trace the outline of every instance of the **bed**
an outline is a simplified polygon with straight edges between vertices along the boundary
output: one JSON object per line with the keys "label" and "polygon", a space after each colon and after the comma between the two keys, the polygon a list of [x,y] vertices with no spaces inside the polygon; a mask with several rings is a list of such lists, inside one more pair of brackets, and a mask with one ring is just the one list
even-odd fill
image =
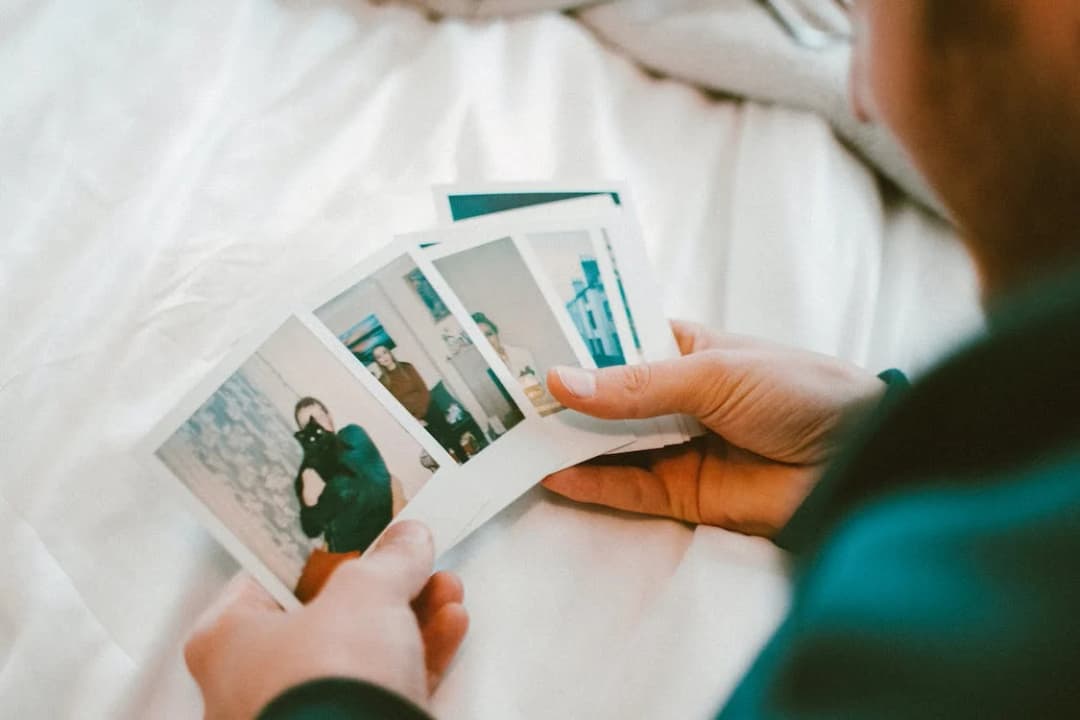
{"label": "bed", "polygon": [[[294,294],[343,270],[400,231],[423,228],[435,220],[427,187],[457,180],[620,179],[632,187],[668,313],[843,356],[875,370],[895,365],[916,374],[980,323],[974,273],[947,223],[879,180],[821,116],[785,106],[726,98],[647,72],[573,16],[551,12],[491,20],[437,19],[413,7],[348,0],[147,3],[8,2],[0,10],[0,214],[6,231],[0,246],[0,450],[0,541],[5,559],[0,589],[0,701],[7,717],[192,717],[199,713],[198,691],[184,670],[179,648],[187,628],[237,567],[190,514],[132,458],[131,447],[250,328]],[[433,704],[442,718],[704,717],[722,701],[784,612],[788,585],[785,557],[769,543],[722,531],[573,506],[537,488],[441,560],[464,577],[474,626]]]}

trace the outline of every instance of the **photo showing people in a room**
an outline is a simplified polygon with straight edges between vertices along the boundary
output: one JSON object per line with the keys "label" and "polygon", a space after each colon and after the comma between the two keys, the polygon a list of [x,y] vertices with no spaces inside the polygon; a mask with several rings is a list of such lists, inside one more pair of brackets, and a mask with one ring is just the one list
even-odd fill
{"label": "photo showing people in a room", "polygon": [[263,343],[252,356],[221,385],[156,452],[168,469],[215,514],[218,520],[303,602],[312,599],[337,564],[365,552],[390,522],[417,495],[438,468],[418,441],[307,327],[292,318]]}
{"label": "photo showing people in a room", "polygon": [[519,383],[540,415],[545,416],[559,412],[565,408],[548,392],[545,381],[549,369],[558,366],[580,366],[581,362],[525,260],[511,237],[502,237],[464,248],[447,248],[433,259],[434,266],[464,306],[499,357]]}
{"label": "photo showing people in a room", "polygon": [[498,356],[503,361],[541,415],[546,415],[558,410],[562,407],[547,391],[542,374],[532,352],[526,348],[504,342],[497,324],[483,312],[473,312],[472,318]]}
{"label": "photo showing people in a room", "polygon": [[456,462],[465,463],[523,419],[523,415],[482,356],[408,254],[401,256],[316,310],[316,315]]}

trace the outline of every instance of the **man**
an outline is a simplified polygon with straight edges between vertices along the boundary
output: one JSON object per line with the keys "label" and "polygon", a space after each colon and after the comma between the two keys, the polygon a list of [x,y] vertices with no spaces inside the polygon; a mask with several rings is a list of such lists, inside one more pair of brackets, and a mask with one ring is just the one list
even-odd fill
{"label": "man", "polygon": [[[580,500],[768,535],[795,553],[798,563],[790,613],[724,708],[721,717],[1043,717],[1076,714],[1080,693],[1073,676],[1080,661],[1080,569],[1080,237],[1080,0],[857,0],[858,37],[852,82],[857,109],[891,127],[952,214],[980,270],[990,327],[987,334],[910,388],[893,372],[882,382],[834,360],[676,325],[685,357],[644,368],[552,372],[549,388],[565,405],[604,417],[637,417],[674,412],[695,413],[714,435],[632,465],[595,464],[566,471],[545,481],[552,490]],[[193,636],[188,662],[203,689],[209,713],[295,718],[324,709],[326,718],[424,717],[425,663],[430,686],[450,659],[466,628],[459,583],[443,574],[429,578],[431,546],[422,528],[404,524],[386,543],[330,581],[323,606],[288,615],[270,609],[265,595],[251,587]],[[349,629],[353,651],[312,670],[266,657],[292,636],[326,626],[336,605],[362,602],[374,618]],[[379,631],[375,622],[394,611],[397,624]],[[335,675],[353,680],[307,682]],[[399,612],[414,597],[413,614]]]}
{"label": "man", "polygon": [[502,340],[498,326],[483,312],[473,312],[472,318],[497,354],[518,381],[530,401],[541,415],[545,416],[560,409],[560,405],[550,394],[538,375],[537,364],[530,351],[525,348],[506,344]]}
{"label": "man", "polygon": [[308,537],[324,536],[330,553],[346,553],[365,550],[391,521],[393,509],[392,477],[379,451],[367,433],[357,424],[349,424],[336,433],[332,416],[320,400],[306,396],[298,401],[293,412],[298,429],[295,435],[304,452],[295,484],[302,528]]}

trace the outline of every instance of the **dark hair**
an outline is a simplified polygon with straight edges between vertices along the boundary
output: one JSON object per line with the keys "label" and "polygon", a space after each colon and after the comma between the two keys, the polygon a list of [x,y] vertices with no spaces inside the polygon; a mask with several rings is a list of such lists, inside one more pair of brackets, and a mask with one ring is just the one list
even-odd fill
{"label": "dark hair", "polygon": [[298,417],[300,412],[308,407],[317,406],[322,409],[324,413],[329,413],[327,407],[319,400],[313,397],[308,396],[300,399],[296,404],[294,410],[294,420],[299,426],[299,421]]}
{"label": "dark hair", "polygon": [[482,312],[474,312],[472,315],[472,319],[478,324],[487,324],[497,335],[499,332],[498,326],[493,322]]}

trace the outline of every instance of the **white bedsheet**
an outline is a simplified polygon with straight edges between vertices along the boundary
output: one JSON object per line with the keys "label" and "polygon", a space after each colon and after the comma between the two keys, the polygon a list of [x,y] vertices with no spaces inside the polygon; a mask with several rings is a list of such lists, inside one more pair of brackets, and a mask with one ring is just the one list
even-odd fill
{"label": "white bedsheet", "polygon": [[[813,116],[777,108],[710,100],[689,87],[648,77],[564,16],[549,15],[488,24],[432,23],[413,10],[352,0],[149,3],[0,1],[0,400],[0,715],[7,717],[191,717],[199,713],[198,693],[183,668],[178,647],[191,621],[236,568],[229,558],[130,456],[131,445],[259,318],[296,290],[334,275],[400,230],[421,228],[433,219],[426,187],[448,181],[610,177],[631,184],[670,313],[839,354],[877,369],[894,365],[917,371],[978,321],[971,268],[947,230],[904,201],[883,202],[874,179]],[[446,718],[701,717],[720,703],[782,614],[788,592],[782,556],[768,543],[711,529],[570,506],[536,489],[486,526],[443,561],[464,576],[474,627],[433,705]]]}

